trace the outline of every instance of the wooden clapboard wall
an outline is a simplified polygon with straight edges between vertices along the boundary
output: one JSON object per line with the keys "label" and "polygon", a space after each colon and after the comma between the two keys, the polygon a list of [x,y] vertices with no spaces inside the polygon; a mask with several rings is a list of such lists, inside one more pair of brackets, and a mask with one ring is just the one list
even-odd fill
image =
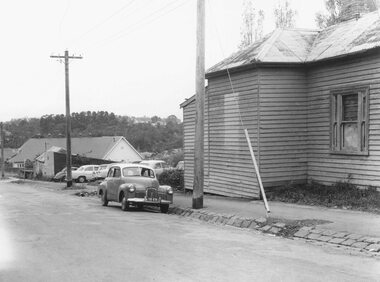
{"label": "wooden clapboard wall", "polygon": [[234,92],[232,90],[228,76],[225,75],[209,79],[207,95],[208,128],[209,132],[209,183],[208,190],[213,193],[236,197],[259,198],[259,187],[244,132],[245,126],[249,131],[252,145],[255,152],[257,151],[257,103],[258,101],[257,72],[253,70],[237,73],[231,75]]}
{"label": "wooden clapboard wall", "polygon": [[260,95],[260,169],[263,182],[266,187],[271,186],[277,186],[288,182],[303,183],[307,181],[307,89],[305,68],[301,67],[259,67]]}
{"label": "wooden clapboard wall", "polygon": [[[257,80],[256,71],[232,76],[235,93],[231,89],[228,76],[223,76],[210,80],[206,94],[205,107],[205,192],[234,197],[259,198],[259,187],[241,122],[243,120],[249,131],[253,148],[257,150]],[[193,99],[184,105],[184,140],[185,162],[185,189],[192,189],[193,183],[194,143],[195,103]]]}
{"label": "wooden clapboard wall", "polygon": [[[353,59],[343,59],[338,61],[311,66],[308,72],[308,149],[308,177],[309,181],[314,180],[322,183],[329,184],[348,180],[352,183],[365,186],[371,185],[376,186],[380,186],[380,51],[372,54],[359,56]],[[330,90],[342,87],[349,87],[353,85],[366,85],[370,87],[369,94],[369,156],[339,155],[330,153]]]}
{"label": "wooden clapboard wall", "polygon": [[[205,191],[222,195],[255,198],[259,197],[259,191],[239,116],[249,131],[254,150],[259,163],[261,175],[265,187],[275,186],[290,182],[302,183],[313,180],[327,184],[350,180],[353,184],[380,186],[380,54],[374,52],[370,55],[364,55],[351,59],[345,58],[329,62],[308,65],[307,67],[262,66],[254,70],[244,70],[231,74],[235,92],[233,94],[227,74],[210,77],[206,99],[205,118]],[[369,156],[339,155],[330,153],[330,90],[357,84],[370,86],[369,103]],[[195,108],[194,102],[184,105],[185,189],[192,189],[193,173],[193,160]]]}

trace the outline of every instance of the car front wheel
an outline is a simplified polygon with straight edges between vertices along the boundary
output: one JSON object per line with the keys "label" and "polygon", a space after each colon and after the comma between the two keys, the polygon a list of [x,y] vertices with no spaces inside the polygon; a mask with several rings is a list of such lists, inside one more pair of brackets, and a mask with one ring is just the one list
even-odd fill
{"label": "car front wheel", "polygon": [[162,204],[161,206],[160,204],[160,209],[161,213],[167,213],[169,208],[169,205],[167,204]]}
{"label": "car front wheel", "polygon": [[126,197],[124,196],[121,203],[121,208],[123,211],[127,211],[130,210],[130,203],[128,202]]}
{"label": "car front wheel", "polygon": [[101,200],[102,206],[107,206],[108,204],[108,202],[107,197],[105,192],[103,192],[103,194],[101,196]]}

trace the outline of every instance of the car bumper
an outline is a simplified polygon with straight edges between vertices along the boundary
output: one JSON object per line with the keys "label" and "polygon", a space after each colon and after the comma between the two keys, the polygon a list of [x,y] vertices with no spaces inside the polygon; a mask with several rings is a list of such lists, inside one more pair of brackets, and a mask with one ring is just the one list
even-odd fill
{"label": "car bumper", "polygon": [[143,198],[128,198],[128,202],[140,203],[153,204],[171,204],[172,202],[168,200],[157,200],[157,201],[145,199]]}

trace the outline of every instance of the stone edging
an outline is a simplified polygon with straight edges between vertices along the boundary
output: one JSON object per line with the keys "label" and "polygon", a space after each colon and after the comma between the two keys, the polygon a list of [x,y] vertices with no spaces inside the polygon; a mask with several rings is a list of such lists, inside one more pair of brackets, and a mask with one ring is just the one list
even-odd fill
{"label": "stone edging", "polygon": [[356,234],[350,234],[346,232],[337,232],[329,230],[320,229],[313,226],[296,227],[276,220],[270,222],[265,218],[260,218],[256,219],[250,218],[242,218],[234,215],[218,214],[205,210],[196,210],[189,208],[185,209],[173,206],[175,207],[170,207],[168,213],[200,220],[202,221],[219,225],[224,225],[247,229],[251,229],[278,236],[289,238],[297,238],[304,239],[308,241],[313,241],[326,243],[334,245],[338,247],[345,247],[352,248],[364,252],[368,252],[376,255],[380,255],[380,238],[374,238]]}

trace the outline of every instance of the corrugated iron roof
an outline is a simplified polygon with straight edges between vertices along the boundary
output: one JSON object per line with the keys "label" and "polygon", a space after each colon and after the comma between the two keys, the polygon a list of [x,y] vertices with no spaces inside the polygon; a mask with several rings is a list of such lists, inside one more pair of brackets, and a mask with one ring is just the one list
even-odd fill
{"label": "corrugated iron roof", "polygon": [[234,68],[256,63],[305,63],[318,61],[365,51],[373,48],[380,47],[380,14],[376,11],[362,16],[361,18],[349,20],[322,30],[292,29],[277,29],[262,40],[253,44],[244,50],[239,51],[207,70],[208,74],[215,72]]}
{"label": "corrugated iron roof", "polygon": [[[73,155],[77,154],[85,157],[102,159],[114,146],[123,136],[104,136],[102,137],[90,137],[72,138],[71,140],[72,144],[71,149]],[[41,154],[53,146],[64,148],[66,148],[66,138],[31,138],[20,147],[18,154],[9,160],[11,162],[22,162],[28,159],[33,160]]]}

